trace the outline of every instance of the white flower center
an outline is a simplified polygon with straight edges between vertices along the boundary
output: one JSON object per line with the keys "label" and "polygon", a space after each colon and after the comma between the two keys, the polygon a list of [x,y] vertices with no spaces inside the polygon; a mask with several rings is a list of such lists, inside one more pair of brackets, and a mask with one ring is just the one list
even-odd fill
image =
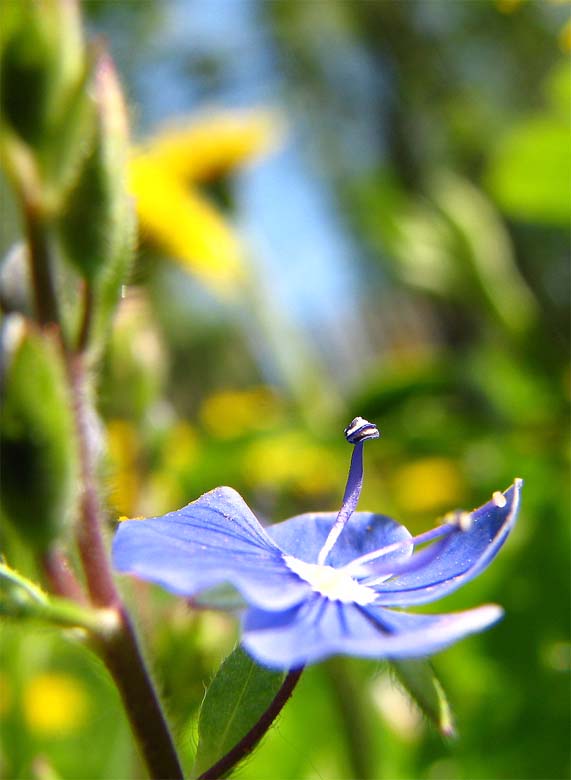
{"label": "white flower center", "polygon": [[371,588],[360,584],[345,571],[326,565],[312,564],[304,562],[292,556],[284,556],[284,560],[289,569],[309,584],[314,591],[331,600],[362,605],[370,604],[377,596],[376,592]]}

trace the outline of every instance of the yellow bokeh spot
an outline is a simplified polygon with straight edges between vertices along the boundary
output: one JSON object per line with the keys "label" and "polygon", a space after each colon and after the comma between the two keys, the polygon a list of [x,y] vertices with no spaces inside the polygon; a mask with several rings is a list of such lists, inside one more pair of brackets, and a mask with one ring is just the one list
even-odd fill
{"label": "yellow bokeh spot", "polygon": [[64,735],[80,729],[86,721],[88,712],[88,700],[86,692],[83,686],[76,678],[59,673],[45,673],[33,677],[24,690],[23,707],[25,719],[31,731],[39,735],[54,736],[59,734]]}
{"label": "yellow bokeh spot", "polygon": [[176,423],[166,436],[163,446],[163,453],[164,465],[167,470],[178,471],[187,471],[191,465],[196,460],[199,450],[198,437],[193,427],[187,422],[182,421]]}
{"label": "yellow bokeh spot", "polygon": [[203,116],[184,126],[172,126],[157,134],[146,147],[153,158],[165,171],[188,181],[205,181],[222,176],[265,154],[276,146],[281,134],[277,118],[268,112],[252,110],[241,112],[219,112]]}
{"label": "yellow bokeh spot", "polygon": [[393,480],[393,485],[396,501],[403,510],[411,512],[430,512],[448,509],[461,502],[464,492],[464,482],[462,474],[456,463],[452,459],[441,457],[429,457],[402,466],[395,474]]}
{"label": "yellow bokeh spot", "polygon": [[136,510],[141,487],[139,471],[140,446],[138,433],[136,428],[130,421],[119,419],[112,419],[107,424],[107,438],[109,455],[113,471],[112,482],[112,489],[110,493],[111,502],[116,510],[122,515],[131,516]]}
{"label": "yellow bokeh spot", "polygon": [[228,390],[215,393],[205,400],[200,411],[200,417],[204,426],[211,435],[223,439],[229,439],[249,433],[270,429],[280,421],[282,409],[281,401],[271,388],[262,386],[241,390]]}
{"label": "yellow bokeh spot", "polygon": [[497,6],[498,10],[502,13],[508,14],[512,13],[519,8],[523,1],[524,0],[497,0]]}
{"label": "yellow bokeh spot", "polygon": [[313,443],[302,433],[288,432],[259,440],[250,445],[245,453],[244,466],[245,477],[256,487],[272,488],[281,487],[291,488],[307,495],[316,495],[336,489],[344,476],[344,470],[328,448]]}
{"label": "yellow bokeh spot", "polygon": [[559,37],[559,43],[562,50],[565,54],[571,53],[571,20],[569,20],[563,27],[560,32]]}
{"label": "yellow bokeh spot", "polygon": [[129,168],[129,186],[134,196],[141,230],[160,249],[197,277],[216,292],[223,295],[229,294],[244,277],[241,245],[234,231],[214,206],[193,187],[188,185],[165,167],[150,154],[144,154],[132,158]]}

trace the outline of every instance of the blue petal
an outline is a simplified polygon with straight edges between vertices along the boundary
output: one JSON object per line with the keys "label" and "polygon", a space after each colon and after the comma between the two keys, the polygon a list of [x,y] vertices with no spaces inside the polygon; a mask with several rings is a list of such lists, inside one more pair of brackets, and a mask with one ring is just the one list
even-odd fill
{"label": "blue petal", "polygon": [[425,566],[408,573],[404,573],[375,587],[379,595],[378,603],[387,606],[407,606],[427,603],[442,597],[455,590],[479,574],[493,559],[503,544],[515,522],[519,506],[522,480],[518,479],[504,494],[506,501],[502,508],[493,499],[472,513],[472,525],[469,531],[452,534],[447,542],[442,542],[442,552]]}
{"label": "blue petal", "polygon": [[230,583],[237,588],[247,601],[266,609],[282,610],[300,602],[311,592],[309,586],[285,565],[281,551],[266,533],[240,495],[231,488],[222,487],[211,491],[185,507],[158,518],[122,522],[119,526],[113,544],[114,565],[119,570],[157,583],[179,595],[190,596],[221,583]]}
{"label": "blue petal", "polygon": [[[410,539],[410,534],[406,528],[387,516],[365,512],[357,512],[352,515],[328,557],[327,564],[334,567],[344,566],[361,555],[372,552],[388,545]],[[306,513],[268,527],[267,532],[282,550],[305,562],[316,563],[319,553],[337,517],[337,513]],[[386,561],[403,561],[411,555],[412,545],[406,545],[400,550],[387,554]]]}
{"label": "blue petal", "polygon": [[495,605],[487,605],[468,611],[439,615],[416,615],[396,612],[379,607],[360,607],[314,596],[303,604],[281,613],[272,613],[251,609],[245,614],[242,641],[247,651],[262,664],[279,669],[293,668],[322,660],[328,656],[340,654],[374,658],[410,658],[426,656],[442,649],[467,635],[485,629],[497,621],[503,614],[501,609]]}

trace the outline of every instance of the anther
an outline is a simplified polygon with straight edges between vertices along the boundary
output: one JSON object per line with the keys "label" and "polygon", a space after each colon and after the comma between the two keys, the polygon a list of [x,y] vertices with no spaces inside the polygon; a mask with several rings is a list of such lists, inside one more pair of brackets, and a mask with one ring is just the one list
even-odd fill
{"label": "anther", "polygon": [[506,506],[507,500],[503,493],[499,491],[495,491],[492,496],[492,501],[498,508],[502,508]]}
{"label": "anther", "polygon": [[464,532],[468,531],[471,529],[473,521],[472,514],[469,512],[461,510],[454,510],[449,512],[442,518],[441,523],[444,524],[454,525],[460,530]]}
{"label": "anther", "polygon": [[371,439],[380,438],[380,433],[376,425],[367,421],[361,417],[355,417],[344,431],[345,437],[349,443],[354,444]]}

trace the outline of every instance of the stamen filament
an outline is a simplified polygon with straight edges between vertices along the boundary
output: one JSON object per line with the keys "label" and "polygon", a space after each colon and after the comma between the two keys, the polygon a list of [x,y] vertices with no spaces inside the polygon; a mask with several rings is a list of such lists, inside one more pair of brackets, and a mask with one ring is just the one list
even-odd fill
{"label": "stamen filament", "polygon": [[386,581],[388,577],[392,577],[407,573],[413,572],[431,563],[440,555],[447,545],[450,536],[448,533],[446,536],[428,547],[420,551],[415,553],[405,561],[395,562],[392,565],[388,562],[375,568],[363,579],[359,579],[359,583],[368,587],[372,587],[380,584]]}
{"label": "stamen filament", "polygon": [[[344,567],[346,571],[354,576],[358,569],[391,553],[404,549],[410,545],[418,545],[429,542],[459,530],[458,524],[444,524],[432,529],[417,536],[408,538],[363,555],[355,559]],[[398,564],[395,563],[391,568],[395,568]]]}

